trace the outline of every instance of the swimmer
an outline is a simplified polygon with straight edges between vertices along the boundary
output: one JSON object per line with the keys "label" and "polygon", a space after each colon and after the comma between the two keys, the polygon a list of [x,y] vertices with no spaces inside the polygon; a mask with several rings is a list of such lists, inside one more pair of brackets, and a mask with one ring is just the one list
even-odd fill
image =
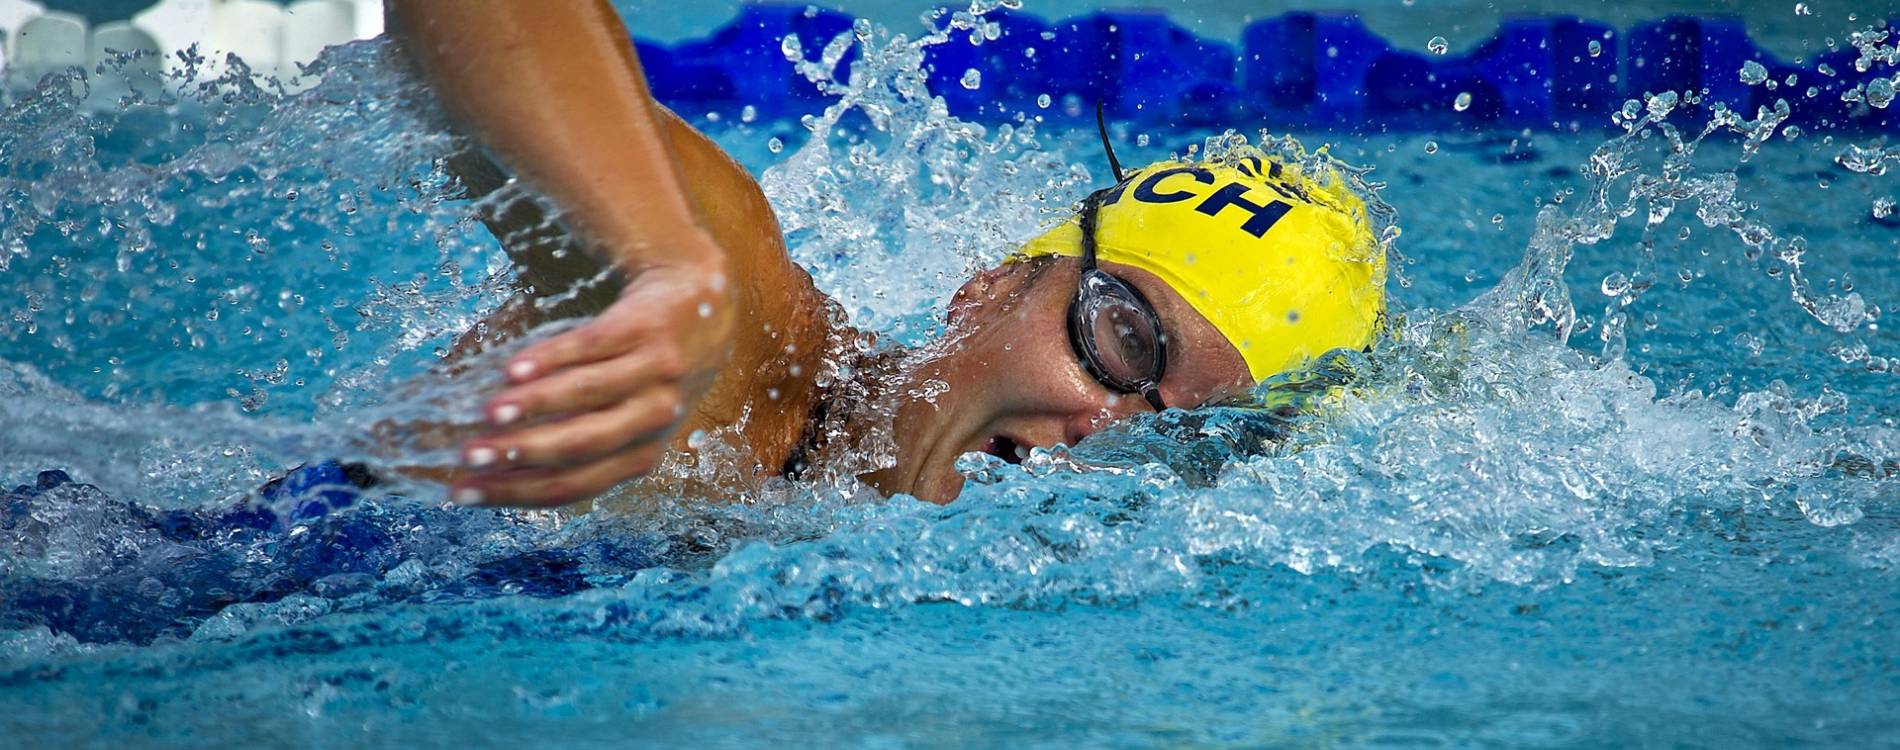
{"label": "swimmer", "polygon": [[[464,505],[555,506],[594,497],[694,449],[688,436],[725,430],[763,475],[811,473],[848,447],[875,404],[889,405],[894,459],[853,473],[880,492],[949,503],[962,488],[956,457],[979,450],[1016,463],[1032,448],[1075,443],[1117,420],[1148,410],[1195,407],[1293,369],[1331,350],[1368,348],[1383,324],[1385,263],[1360,200],[1342,186],[1263,155],[1227,163],[1164,163],[1130,171],[1085,199],[1077,213],[963,285],[948,302],[947,337],[953,341],[892,367],[876,353],[851,360],[869,338],[843,323],[836,307],[787,254],[785,239],[757,182],[716,145],[652,98],[627,30],[607,1],[492,0],[448,6],[427,0],[390,1],[390,32],[438,95],[455,126],[481,147],[455,164],[473,194],[492,192],[513,176],[559,209],[559,232],[521,201],[488,210],[484,218],[517,264],[520,293],[457,346],[471,351],[559,317],[585,317],[585,323],[514,353],[503,366],[509,386],[484,406],[488,430],[461,446],[462,466],[451,479],[451,500]],[[587,286],[604,264],[615,270],[618,284]],[[819,374],[845,356],[844,377],[821,382]],[[934,400],[915,396],[933,381],[944,386]]]}

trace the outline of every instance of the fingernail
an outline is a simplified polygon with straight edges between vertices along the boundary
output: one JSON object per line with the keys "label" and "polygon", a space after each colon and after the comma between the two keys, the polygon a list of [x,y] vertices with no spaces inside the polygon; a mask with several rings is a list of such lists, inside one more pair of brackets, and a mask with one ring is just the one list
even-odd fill
{"label": "fingernail", "polygon": [[482,504],[483,498],[481,491],[473,488],[462,488],[454,491],[450,497],[452,503],[459,506],[472,506]]}
{"label": "fingernail", "polygon": [[496,450],[486,447],[477,447],[467,451],[464,458],[466,465],[472,468],[481,468],[494,463],[498,455]]}
{"label": "fingernail", "polygon": [[526,379],[532,376],[536,370],[536,366],[534,362],[530,361],[519,361],[509,365],[507,369],[510,376],[516,379]]}
{"label": "fingernail", "polygon": [[504,426],[512,423],[518,419],[521,415],[521,410],[519,406],[514,404],[505,404],[494,408],[492,418],[494,423],[499,426]]}

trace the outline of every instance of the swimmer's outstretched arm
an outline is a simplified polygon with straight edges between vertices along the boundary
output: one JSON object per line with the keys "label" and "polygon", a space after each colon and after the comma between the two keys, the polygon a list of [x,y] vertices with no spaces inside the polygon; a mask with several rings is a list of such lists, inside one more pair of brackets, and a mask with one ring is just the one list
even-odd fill
{"label": "swimmer's outstretched arm", "polygon": [[[753,393],[799,393],[800,383],[766,384],[786,372],[817,371],[786,360],[781,334],[794,341],[812,337],[786,328],[817,329],[822,305],[807,276],[786,258],[779,230],[754,181],[709,142],[652,101],[627,33],[607,3],[486,0],[448,4],[426,0],[394,0],[388,5],[391,31],[434,87],[458,126],[481,141],[493,160],[560,206],[563,226],[627,280],[618,297],[590,323],[525,349],[506,364],[511,388],[490,402],[486,415],[499,432],[470,442],[462,452],[471,473],[456,481],[456,500],[546,506],[586,498],[652,469],[681,424],[729,424],[752,403]],[[796,437],[804,414],[778,421]],[[800,359],[816,354],[815,346],[796,353]],[[725,367],[736,356],[745,367]]]}

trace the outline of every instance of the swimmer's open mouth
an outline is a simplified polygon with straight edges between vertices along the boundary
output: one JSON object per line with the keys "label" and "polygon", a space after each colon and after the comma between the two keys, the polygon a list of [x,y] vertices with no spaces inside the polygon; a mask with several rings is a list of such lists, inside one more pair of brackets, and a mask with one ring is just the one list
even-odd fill
{"label": "swimmer's open mouth", "polygon": [[995,456],[1011,464],[1019,464],[1029,456],[1029,449],[1021,443],[1005,435],[995,435],[985,442],[982,449],[986,453]]}

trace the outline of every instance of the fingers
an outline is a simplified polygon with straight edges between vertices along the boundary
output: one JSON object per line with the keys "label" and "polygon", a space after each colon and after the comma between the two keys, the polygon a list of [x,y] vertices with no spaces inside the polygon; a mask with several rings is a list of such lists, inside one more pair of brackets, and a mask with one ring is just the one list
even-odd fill
{"label": "fingers", "polygon": [[622,451],[580,466],[563,469],[528,469],[486,474],[457,484],[451,493],[451,500],[459,505],[500,505],[526,507],[553,507],[588,498],[604,492],[621,482],[648,473],[657,465],[666,446],[655,441]]}
{"label": "fingers", "polygon": [[492,399],[486,409],[489,421],[497,427],[505,427],[518,422],[530,422],[555,415],[585,412],[612,404],[651,385],[676,381],[684,375],[676,350],[666,346],[654,346],[610,359],[569,368],[513,388]]}
{"label": "fingers", "polygon": [[463,450],[464,463],[468,468],[484,471],[529,467],[562,467],[583,463],[618,451],[634,443],[655,441],[684,414],[684,402],[678,389],[665,385],[651,388],[632,398],[599,410],[585,413],[555,422],[471,441]]}
{"label": "fingers", "polygon": [[545,374],[573,365],[590,363],[619,356],[638,342],[649,327],[642,314],[638,305],[630,304],[631,299],[623,298],[589,323],[528,347],[510,359],[505,371],[513,383],[525,383]]}
{"label": "fingers", "polygon": [[724,359],[733,321],[732,307],[719,268],[667,264],[644,269],[621,292],[621,298],[585,325],[529,346],[509,360],[505,371],[513,386],[485,406],[490,424],[510,430],[472,440],[462,451],[464,466],[474,472],[456,484],[451,498],[461,504],[557,505],[590,496],[653,469],[666,447],[665,434],[680,423],[689,403],[709,387]]}
{"label": "fingers", "polygon": [[[720,294],[725,284],[721,276],[694,269],[661,267],[642,271],[621,297],[590,323],[528,347],[510,359],[505,371],[514,383],[523,383],[563,368],[615,357],[652,338],[667,338],[666,332],[676,333],[688,327],[711,330],[706,324],[728,308]],[[719,318],[729,324],[729,315]]]}

